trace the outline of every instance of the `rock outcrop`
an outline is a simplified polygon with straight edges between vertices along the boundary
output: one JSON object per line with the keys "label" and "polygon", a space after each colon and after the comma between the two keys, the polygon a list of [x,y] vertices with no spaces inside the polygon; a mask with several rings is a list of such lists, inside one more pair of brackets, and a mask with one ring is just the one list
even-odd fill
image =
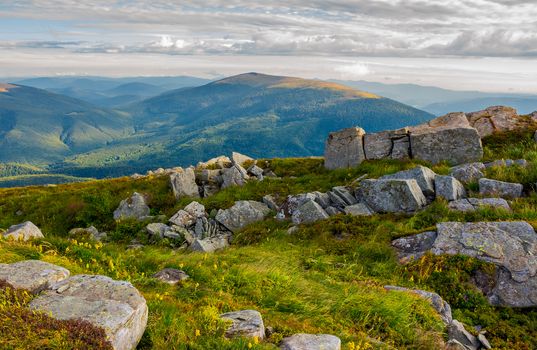
{"label": "rock outcrop", "polygon": [[480,111],[469,113],[466,115],[470,125],[476,129],[479,133],[480,137],[488,136],[496,132],[500,132],[514,130],[520,127],[521,121],[517,113],[516,109],[504,106],[492,106]]}
{"label": "rock outcrop", "polygon": [[357,165],[366,159],[364,152],[363,136],[365,135],[365,131],[363,129],[355,127],[346,129],[336,132],[330,133],[326,142],[325,149],[325,167],[328,169],[334,169],[352,167]]}
{"label": "rock outcrop", "polygon": [[139,220],[143,220],[147,218],[150,214],[150,209],[146,203],[145,197],[141,194],[135,192],[131,197],[120,202],[118,208],[114,211],[113,215],[115,220],[134,219]]}
{"label": "rock outcrop", "polygon": [[26,221],[26,222],[16,225],[11,226],[6,232],[1,235],[7,239],[12,239],[17,240],[28,241],[29,239],[40,238],[44,238],[44,236],[40,229],[30,221]]}

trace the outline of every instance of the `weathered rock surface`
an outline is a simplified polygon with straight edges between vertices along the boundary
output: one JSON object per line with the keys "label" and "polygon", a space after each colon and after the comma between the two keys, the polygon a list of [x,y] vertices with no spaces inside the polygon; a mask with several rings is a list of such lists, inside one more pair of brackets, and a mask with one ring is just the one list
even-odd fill
{"label": "weathered rock surface", "polygon": [[341,350],[341,342],[339,338],[335,336],[331,335],[323,334],[318,335],[308,334],[296,334],[289,337],[283,339],[280,344],[280,349],[285,350]]}
{"label": "weathered rock surface", "polygon": [[315,201],[310,199],[305,202],[301,205],[293,212],[292,216],[292,220],[295,225],[304,223],[306,224],[315,222],[320,220],[327,219],[329,216],[321,206]]}
{"label": "weathered rock surface", "polygon": [[185,210],[181,209],[169,219],[169,222],[175,225],[182,227],[186,227],[190,226],[194,224],[196,220],[196,218],[191,215],[187,212]]}
{"label": "weathered rock surface", "polygon": [[240,311],[231,312],[220,315],[221,319],[232,321],[232,323],[226,331],[224,335],[228,338],[244,337],[251,338],[257,337],[260,341],[265,338],[265,329],[261,314],[257,311],[253,310],[242,310]]}
{"label": "weathered rock surface", "polygon": [[129,198],[121,201],[117,209],[115,210],[113,215],[115,220],[134,219],[139,220],[143,220],[150,215],[150,209],[146,203],[145,197],[141,194],[136,192]]}
{"label": "weathered rock surface", "polygon": [[0,280],[5,281],[16,289],[24,289],[34,293],[39,293],[39,292],[47,289],[55,283],[63,280],[69,277],[70,273],[67,269],[43,261],[35,260],[27,260],[9,264],[0,264]]}
{"label": "weathered rock surface", "polygon": [[44,236],[40,229],[30,221],[26,221],[26,222],[16,225],[11,226],[6,232],[1,235],[5,238],[10,239],[28,241],[29,239],[38,238],[44,238]]}
{"label": "weathered rock surface", "polygon": [[508,203],[505,199],[501,198],[468,198],[466,199],[462,199],[450,202],[448,205],[450,209],[454,210],[463,211],[474,211],[484,207],[490,207],[500,209],[504,209],[510,211],[511,209]]}
{"label": "weathered rock surface", "polygon": [[171,229],[169,226],[162,223],[151,223],[146,226],[146,231],[152,236],[156,236],[160,238],[163,238],[166,232],[170,231]]}
{"label": "weathered rock surface", "polygon": [[500,132],[518,129],[520,123],[520,119],[515,108],[503,106],[493,106],[484,110],[470,113],[466,115],[471,126],[478,130],[480,137],[488,136],[496,132]]}
{"label": "weathered rock surface", "polygon": [[434,199],[435,195],[435,178],[436,174],[430,169],[426,167],[422,166],[417,167],[412,169],[401,171],[396,173],[383,176],[379,178],[380,180],[387,179],[414,179],[417,183],[424,195],[428,198]]}
{"label": "weathered rock surface", "polygon": [[88,237],[93,240],[100,241],[107,237],[107,233],[105,232],[99,232],[98,229],[93,226],[89,226],[91,227],[83,228],[74,228],[69,231],[69,235],[71,236],[80,237]]}
{"label": "weathered rock surface", "polygon": [[[345,205],[352,205],[357,203],[357,201],[354,195],[352,195],[350,191],[344,186],[335,186],[337,187],[333,187],[331,192],[341,199]],[[319,197],[315,194],[314,195],[316,196],[315,201]]]}
{"label": "weathered rock surface", "polygon": [[410,157],[410,149],[409,131],[407,127],[399,130],[386,131],[364,135],[364,145],[365,157],[370,160],[375,159],[402,159]]}
{"label": "weathered rock surface", "polygon": [[243,186],[249,178],[246,170],[242,166],[238,164],[234,164],[232,167],[222,170],[222,180],[223,178],[222,188],[225,188],[233,186]]}
{"label": "weathered rock surface", "polygon": [[325,167],[328,169],[334,169],[352,167],[361,163],[365,158],[363,142],[363,137],[366,133],[363,129],[354,127],[335,132],[329,134],[325,147]]}
{"label": "weathered rock surface", "polygon": [[30,308],[49,313],[55,318],[62,320],[73,319],[80,319],[90,322],[95,326],[103,328],[112,345],[115,350],[130,350],[136,347],[144,332],[147,322],[148,310],[146,302],[142,295],[129,282],[121,281],[116,281],[104,276],[77,275],[57,283],[49,290],[40,295],[30,303]]}
{"label": "weathered rock surface", "polygon": [[462,183],[458,181],[455,177],[450,176],[436,175],[434,181],[435,188],[436,192],[436,196],[443,198],[449,201],[453,201],[461,199],[466,197],[466,192]]}
{"label": "weathered rock surface", "polygon": [[206,216],[205,207],[205,206],[195,201],[194,201],[185,206],[183,210],[185,211],[193,217],[198,218]]}
{"label": "weathered rock surface", "polygon": [[483,163],[477,162],[473,162],[475,163],[470,163],[457,166],[450,169],[450,175],[454,177],[458,180],[464,184],[467,184],[471,182],[476,181],[484,177],[484,173],[485,167]]}
{"label": "weathered rock surface", "polygon": [[236,152],[232,152],[232,156],[231,159],[233,164],[237,164],[241,166],[244,166],[244,162],[245,163],[249,161],[254,161],[254,159],[246,155]]}
{"label": "weathered rock surface", "polygon": [[199,162],[197,165],[198,168],[205,168],[214,166],[220,169],[226,168],[230,166],[231,164],[231,160],[229,157],[225,156],[222,155],[211,159],[205,162]]}
{"label": "weathered rock surface", "polygon": [[184,271],[176,269],[170,268],[166,268],[156,273],[151,277],[153,277],[161,281],[169,284],[174,285],[189,278],[189,275],[184,272]]}
{"label": "weathered rock surface", "polygon": [[176,198],[178,199],[182,197],[199,197],[199,189],[195,181],[195,174],[193,168],[188,168],[184,169],[180,168],[179,169],[170,174],[170,180],[173,192]]}
{"label": "weathered rock surface", "polygon": [[457,320],[453,320],[448,327],[448,336],[449,338],[457,341],[464,346],[469,350],[477,350],[481,348],[481,342],[464,328],[464,325]]}
{"label": "weathered rock surface", "polygon": [[230,231],[235,232],[252,223],[263,220],[270,212],[270,210],[265,204],[254,201],[237,201],[231,208],[224,210],[219,210],[216,216],[216,220]]}
{"label": "weathered rock surface", "polygon": [[406,262],[412,259],[417,259],[421,257],[427,250],[431,249],[438,234],[434,231],[428,231],[410,236],[404,237],[399,238],[392,241],[392,245],[396,250],[399,258],[402,262]]}
{"label": "weathered rock surface", "polygon": [[366,204],[362,203],[358,203],[345,207],[344,209],[344,213],[349,215],[356,216],[369,216],[374,214],[372,211]]}
{"label": "weathered rock surface", "polygon": [[424,207],[427,203],[426,199],[416,181],[417,180],[385,179],[380,180],[366,179],[361,182],[357,193],[357,197],[375,212],[383,213],[412,212],[416,211]]}
{"label": "weathered rock surface", "polygon": [[274,211],[279,211],[279,205],[278,205],[274,196],[270,195],[266,195],[262,198],[262,202],[269,207],[269,209],[273,210]]}
{"label": "weathered rock surface", "polygon": [[518,183],[512,183],[484,178],[479,179],[479,190],[481,195],[486,196],[497,196],[505,198],[517,198],[522,196],[523,185]]}

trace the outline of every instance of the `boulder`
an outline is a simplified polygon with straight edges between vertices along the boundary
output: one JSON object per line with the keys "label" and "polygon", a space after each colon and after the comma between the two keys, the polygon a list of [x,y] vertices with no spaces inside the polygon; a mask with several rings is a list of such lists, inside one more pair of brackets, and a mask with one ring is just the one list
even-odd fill
{"label": "boulder", "polygon": [[414,212],[424,207],[427,203],[426,199],[416,181],[417,180],[387,179],[378,180],[370,179],[366,179],[361,182],[357,193],[357,197],[375,212],[382,213]]}
{"label": "boulder", "polygon": [[263,169],[258,166],[254,164],[247,169],[247,173],[252,176],[256,177],[259,181],[262,181],[263,179]]}
{"label": "boulder", "polygon": [[195,201],[194,201],[185,206],[183,210],[195,218],[206,217],[205,206]]}
{"label": "boulder", "polygon": [[451,167],[449,175],[454,177],[458,180],[464,184],[467,184],[478,180],[484,177],[484,173],[485,167],[483,163],[477,162],[465,164],[454,167]]}
{"label": "boulder", "polygon": [[443,198],[449,201],[453,201],[461,199],[466,197],[466,192],[462,183],[458,181],[455,177],[450,176],[436,175],[434,180],[434,184],[436,192],[436,196]]}
{"label": "boulder", "polygon": [[194,224],[196,220],[197,219],[183,209],[181,210],[180,210],[169,219],[169,222],[180,227],[188,227]]}
{"label": "boulder", "polygon": [[434,231],[428,231],[417,234],[410,236],[403,237],[393,240],[391,244],[396,249],[399,260],[404,263],[412,259],[417,259],[421,257],[427,250],[431,249],[438,234]]}
{"label": "boulder", "polygon": [[528,307],[537,305],[537,235],[532,227],[528,223],[520,221],[512,222],[482,222],[472,223],[446,222],[437,224],[437,237],[432,247],[431,252],[438,255],[445,254],[453,255],[460,254],[476,258],[494,264],[499,267],[499,272],[496,285],[488,295],[489,301],[494,305],[500,305],[514,307]]}
{"label": "boulder", "polygon": [[176,269],[170,268],[166,268],[154,274],[152,277],[157,279],[163,282],[173,285],[175,285],[182,281],[189,279],[189,275],[184,272],[184,271]]}
{"label": "boulder", "polygon": [[30,308],[36,310],[51,314],[55,319],[66,320],[79,319],[87,321],[97,327],[103,328],[110,342],[115,350],[130,350],[136,347],[144,332],[147,324],[148,310],[145,299],[131,283],[123,281],[116,281],[104,276],[77,275],[54,284],[50,290],[44,292],[30,303]]}
{"label": "boulder", "polygon": [[198,168],[217,167],[215,168],[222,169],[231,166],[231,160],[229,157],[225,156],[222,155],[211,159],[205,162],[199,162],[197,165]]}
{"label": "boulder", "polygon": [[307,224],[315,222],[320,220],[327,219],[329,216],[321,206],[313,200],[309,199],[301,205],[293,212],[292,216],[292,220],[295,225],[301,224],[303,223]]}
{"label": "boulder", "polygon": [[497,196],[505,198],[517,198],[522,196],[523,185],[518,183],[512,183],[484,178],[479,179],[479,191],[481,195],[486,196]]}
{"label": "boulder", "polygon": [[49,288],[55,283],[63,280],[69,277],[70,273],[67,269],[43,261],[35,260],[27,260],[9,264],[0,264],[0,281],[5,281],[16,289],[24,289],[36,294]]}
{"label": "boulder", "polygon": [[365,134],[363,139],[364,145],[365,158],[369,160],[378,159],[400,159],[409,158],[410,156],[409,147],[410,149],[409,132],[408,128],[405,128],[397,130],[385,131],[369,134]]}
{"label": "boulder", "polygon": [[365,158],[363,140],[365,133],[363,129],[357,127],[353,127],[330,133],[326,142],[324,156],[325,159],[324,164],[327,169],[333,169],[353,167],[361,163]]}
{"label": "boulder", "polygon": [[455,340],[464,346],[468,350],[476,350],[480,349],[481,345],[480,341],[474,336],[465,329],[463,324],[456,320],[453,320],[448,327],[448,335],[449,339]]}
{"label": "boulder", "polygon": [[240,153],[236,152],[232,152],[232,156],[231,159],[233,164],[241,166],[244,166],[245,163],[249,161],[254,161],[254,159],[250,157]]}
{"label": "boulder", "polygon": [[246,170],[242,166],[238,164],[234,164],[232,167],[222,170],[222,180],[223,178],[222,188],[225,188],[233,186],[243,186],[249,178]]}
{"label": "boulder", "polygon": [[481,138],[488,136],[496,132],[500,132],[518,129],[520,125],[520,119],[515,108],[503,106],[493,106],[483,110],[466,114],[468,120],[471,126],[473,127],[478,131]]}
{"label": "boulder", "polygon": [[214,184],[221,185],[223,181],[222,176],[222,170],[220,169],[203,169],[200,174],[200,178],[199,180],[204,183],[209,183]]}
{"label": "boulder", "polygon": [[330,198],[331,197],[327,194],[329,193],[323,193],[316,191],[311,193],[315,196],[315,202],[316,202],[324,209],[325,209],[331,205]]}
{"label": "boulder", "polygon": [[216,216],[216,220],[230,231],[236,232],[248,225],[262,220],[270,213],[270,209],[265,204],[255,201],[237,201],[231,208],[224,210],[219,210]]}
{"label": "boulder", "polygon": [[285,204],[287,214],[292,215],[298,208],[300,206],[306,202],[310,200],[311,200],[315,201],[317,197],[314,193],[304,193],[306,194],[289,195]]}
{"label": "boulder", "polygon": [[116,221],[127,219],[131,219],[142,220],[146,219],[150,214],[150,209],[146,203],[146,200],[144,196],[136,192],[131,196],[131,197],[120,202],[118,208],[114,211],[113,216]]}
{"label": "boulder", "polygon": [[[337,187],[333,187],[331,192],[341,198],[345,204],[346,205],[352,205],[357,203],[357,200],[345,186],[335,186]],[[317,200],[317,196],[315,193],[316,198]]]}
{"label": "boulder", "polygon": [[170,174],[170,180],[173,192],[176,199],[183,197],[200,197],[199,189],[195,181],[195,174],[193,168],[185,168],[187,169],[178,168],[177,170]]}
{"label": "boulder", "polygon": [[490,207],[498,209],[504,209],[508,211],[512,211],[508,203],[505,199],[501,198],[468,198],[466,199],[462,199],[450,202],[448,205],[450,209],[464,212],[469,211],[474,211],[484,207]]}
{"label": "boulder", "polygon": [[241,337],[252,338],[257,337],[258,340],[263,340],[265,337],[265,329],[261,314],[257,311],[253,310],[243,310],[221,314],[220,318],[224,320],[231,321],[231,324],[224,334],[228,338],[236,338]]}
{"label": "boulder", "polygon": [[168,225],[161,223],[151,223],[146,226],[146,230],[150,236],[156,236],[160,238],[164,238],[165,233],[171,230],[171,229]]}
{"label": "boulder", "polygon": [[40,238],[44,238],[44,236],[40,229],[30,221],[25,222],[17,225],[12,225],[6,232],[2,233],[2,236],[7,239],[10,239],[28,241],[29,239]]}
{"label": "boulder", "polygon": [[228,234],[222,234],[213,236],[202,239],[195,239],[190,246],[190,250],[197,252],[213,253],[214,252],[225,248],[229,246],[229,242],[232,237]]}
{"label": "boulder", "polygon": [[88,237],[93,240],[100,241],[107,237],[107,233],[105,232],[99,232],[98,229],[93,226],[91,226],[87,228],[74,228],[69,231],[69,235],[71,236],[78,237]]}
{"label": "boulder", "polygon": [[344,213],[349,215],[356,216],[370,216],[374,214],[371,210],[366,204],[362,203],[356,203],[358,204],[351,205],[344,208]]}
{"label": "boulder", "polygon": [[380,180],[387,179],[414,179],[417,183],[424,195],[428,198],[434,199],[435,193],[435,178],[436,174],[430,169],[426,167],[422,166],[418,166],[412,169],[401,171],[396,173],[383,176],[379,178]]}
{"label": "boulder", "polygon": [[296,334],[289,337],[283,339],[280,344],[280,349],[285,350],[341,350],[341,340],[337,337],[332,335],[322,334],[318,335],[308,334]]}

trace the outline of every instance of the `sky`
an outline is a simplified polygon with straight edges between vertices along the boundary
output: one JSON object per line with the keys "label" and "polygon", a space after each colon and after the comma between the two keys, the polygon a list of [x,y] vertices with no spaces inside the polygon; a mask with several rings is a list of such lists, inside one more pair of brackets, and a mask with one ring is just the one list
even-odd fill
{"label": "sky", "polygon": [[413,83],[462,90],[537,93],[537,6],[534,0],[266,0],[192,0],[176,1],[148,0],[0,0],[0,78],[14,77],[70,75],[133,76],[189,75],[212,78],[254,71],[265,73],[324,79],[363,80],[387,83]]}

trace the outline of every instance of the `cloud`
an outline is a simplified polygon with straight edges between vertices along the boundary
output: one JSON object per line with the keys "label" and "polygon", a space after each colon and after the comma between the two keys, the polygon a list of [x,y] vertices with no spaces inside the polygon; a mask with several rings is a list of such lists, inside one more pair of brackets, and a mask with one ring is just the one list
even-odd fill
{"label": "cloud", "polygon": [[344,79],[350,80],[363,78],[365,76],[372,73],[369,68],[367,64],[362,63],[358,62],[354,62],[356,63],[339,66],[334,69],[337,72],[341,73],[341,78]]}

